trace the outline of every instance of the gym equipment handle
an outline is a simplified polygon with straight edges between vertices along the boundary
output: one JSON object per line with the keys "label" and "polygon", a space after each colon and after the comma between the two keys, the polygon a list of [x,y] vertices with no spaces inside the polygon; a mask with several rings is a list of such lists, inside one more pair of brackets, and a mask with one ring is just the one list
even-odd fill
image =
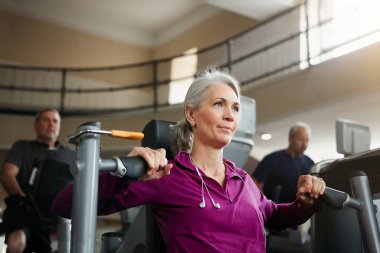
{"label": "gym equipment handle", "polygon": [[144,134],[140,132],[136,132],[120,130],[110,130],[111,134],[109,134],[113,137],[121,138],[130,139],[140,140],[144,138]]}
{"label": "gym equipment handle", "polygon": [[125,173],[123,173],[122,177],[124,178],[133,179],[137,179],[144,175],[146,173],[148,166],[145,160],[141,157],[136,156],[138,157],[116,157],[113,159],[120,159],[120,161],[125,169]]}
{"label": "gym equipment handle", "polygon": [[350,197],[349,196],[347,193],[328,187],[326,187],[325,190],[324,195],[323,193],[322,198],[326,204],[332,208],[332,209],[339,210],[343,208],[347,205],[348,202]]}
{"label": "gym equipment handle", "polygon": [[323,193],[322,198],[327,205],[333,209],[338,210],[345,208],[347,206],[359,210],[363,208],[363,202],[354,198],[352,198],[345,192],[340,191],[326,186],[324,194]]}

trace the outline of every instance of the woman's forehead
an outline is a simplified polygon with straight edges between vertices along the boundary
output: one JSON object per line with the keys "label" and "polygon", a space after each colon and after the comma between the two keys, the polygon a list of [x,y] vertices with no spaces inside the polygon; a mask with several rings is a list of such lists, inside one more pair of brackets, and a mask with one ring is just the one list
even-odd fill
{"label": "woman's forehead", "polygon": [[224,98],[230,100],[234,100],[237,102],[239,102],[239,100],[234,89],[228,85],[226,84],[220,83],[210,86],[207,90],[207,96],[209,99]]}

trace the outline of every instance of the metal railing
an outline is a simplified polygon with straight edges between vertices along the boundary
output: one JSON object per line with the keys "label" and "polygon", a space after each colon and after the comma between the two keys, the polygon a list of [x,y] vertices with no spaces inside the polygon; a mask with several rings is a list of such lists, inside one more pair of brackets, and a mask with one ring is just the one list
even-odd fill
{"label": "metal railing", "polygon": [[[194,53],[185,53],[171,57],[133,64],[91,68],[63,68],[33,67],[4,64],[0,64],[0,113],[23,114],[33,114],[39,109],[46,107],[57,107],[63,115],[84,115],[106,113],[135,111],[144,109],[156,112],[161,108],[170,106],[168,95],[171,84],[178,82],[190,82],[197,71],[211,65],[229,69],[241,82],[243,89],[262,84],[266,81],[299,71],[310,66],[313,58],[317,58],[330,53],[335,49],[362,37],[379,32],[378,29],[364,33],[350,39],[343,43],[321,46],[317,53],[310,49],[310,37],[320,33],[333,25],[334,17],[328,17],[310,24],[310,15],[319,16],[320,9],[312,9],[306,2],[302,5],[298,6],[265,21],[250,29],[212,46],[201,49]],[[197,63],[194,71],[181,76],[173,77],[173,66],[175,60],[196,56]]]}

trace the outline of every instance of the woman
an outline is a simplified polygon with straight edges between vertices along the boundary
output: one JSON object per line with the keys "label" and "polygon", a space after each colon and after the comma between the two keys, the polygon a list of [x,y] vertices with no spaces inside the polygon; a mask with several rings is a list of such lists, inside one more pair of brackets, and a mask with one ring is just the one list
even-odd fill
{"label": "woman", "polygon": [[[236,167],[234,163],[223,158],[223,148],[229,144],[237,128],[239,120],[240,98],[239,83],[227,73],[213,69],[204,72],[194,80],[186,96],[184,104],[184,118],[174,128],[176,147],[179,151],[175,158],[165,165],[165,149],[153,150],[148,148],[134,147],[129,156],[141,156],[147,161],[149,168],[143,179],[127,184],[120,179],[109,174],[101,174],[99,182],[98,214],[109,214],[134,206],[150,204],[169,252],[265,252],[265,236],[264,225],[274,229],[279,229],[303,223],[313,215],[313,201],[305,197],[306,193],[314,199],[324,193],[325,185],[322,180],[309,175],[300,177],[298,184],[297,201],[289,204],[276,204],[266,198],[258,189],[249,175],[241,169]],[[72,185],[59,194],[53,205],[53,211],[59,215],[69,217],[70,211]]]}

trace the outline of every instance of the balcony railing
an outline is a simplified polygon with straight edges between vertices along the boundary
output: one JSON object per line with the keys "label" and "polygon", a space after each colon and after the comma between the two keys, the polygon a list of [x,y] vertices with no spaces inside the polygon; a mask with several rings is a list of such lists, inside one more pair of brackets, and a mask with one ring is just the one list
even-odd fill
{"label": "balcony railing", "polygon": [[[0,64],[0,113],[23,114],[33,114],[39,109],[47,107],[59,108],[63,115],[82,115],[143,110],[157,111],[164,107],[173,106],[169,100],[169,90],[174,83],[189,83],[197,71],[211,65],[229,69],[241,82],[242,90],[265,84],[266,81],[296,72],[335,57],[334,53],[337,48],[341,48],[353,42],[379,33],[379,28],[375,27],[353,35],[344,41],[325,41],[329,37],[336,24],[334,15],[322,15],[321,3],[317,8],[306,2],[266,21],[255,27],[210,47],[201,49],[193,53],[186,53],[171,57],[133,64],[92,68],[63,68],[33,67],[4,64]],[[196,58],[196,67],[189,73],[178,75],[173,75],[173,68],[179,58],[186,68],[186,58]]]}

